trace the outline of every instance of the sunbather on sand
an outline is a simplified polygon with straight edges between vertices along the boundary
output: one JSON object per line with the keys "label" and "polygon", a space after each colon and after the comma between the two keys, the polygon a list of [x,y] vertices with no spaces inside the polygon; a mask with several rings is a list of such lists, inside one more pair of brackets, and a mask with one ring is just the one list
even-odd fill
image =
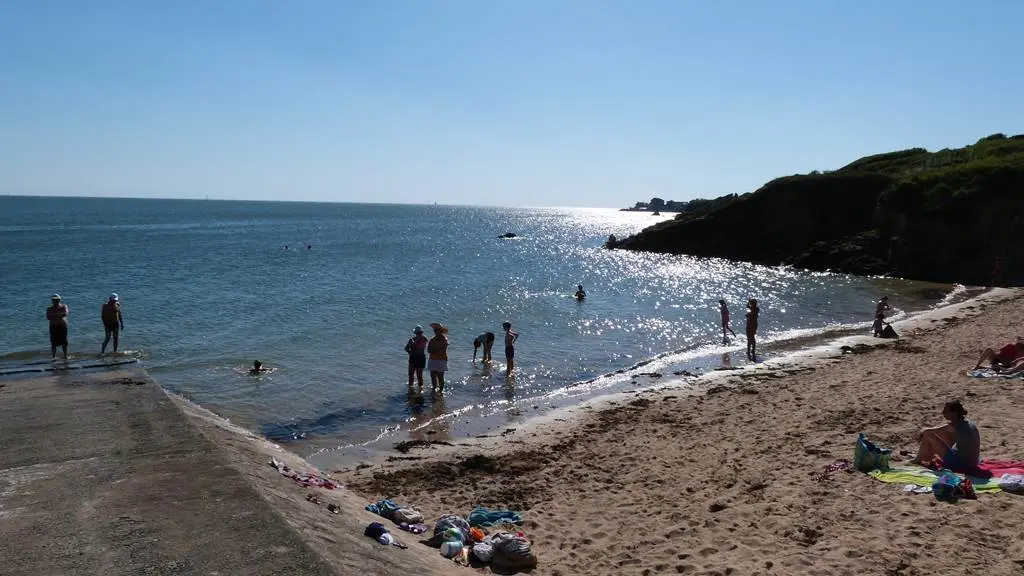
{"label": "sunbather on sand", "polygon": [[980,369],[984,363],[989,362],[992,368],[998,371],[1002,369],[1011,367],[1019,361],[1024,360],[1024,336],[1018,336],[1016,342],[1005,345],[998,352],[990,348],[984,350],[975,368]]}
{"label": "sunbather on sand", "polygon": [[1013,364],[1008,368],[998,370],[999,374],[1006,376],[1014,376],[1020,374],[1024,374],[1024,358],[1019,359]]}
{"label": "sunbather on sand", "polygon": [[966,419],[967,412],[959,400],[952,400],[944,405],[942,414],[950,423],[937,427],[923,429],[920,434],[920,446],[915,462],[931,467],[939,466],[955,471],[963,471],[977,468],[980,452],[980,434],[975,424]]}

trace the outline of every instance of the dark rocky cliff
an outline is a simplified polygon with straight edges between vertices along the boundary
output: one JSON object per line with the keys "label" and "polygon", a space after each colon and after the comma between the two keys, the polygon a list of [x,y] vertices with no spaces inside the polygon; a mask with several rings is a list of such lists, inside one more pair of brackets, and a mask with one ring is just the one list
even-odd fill
{"label": "dark rocky cliff", "polygon": [[861,274],[890,274],[908,278],[979,285],[1024,283],[1024,224],[1018,220],[1024,209],[1024,136],[993,135],[965,148],[932,153],[920,148],[863,158],[834,172],[786,177],[773,180],[752,194],[720,198],[709,211],[679,214],[676,219],[656,225],[618,242],[617,248],[725,258],[769,265],[788,264],[814,270],[829,270]]}

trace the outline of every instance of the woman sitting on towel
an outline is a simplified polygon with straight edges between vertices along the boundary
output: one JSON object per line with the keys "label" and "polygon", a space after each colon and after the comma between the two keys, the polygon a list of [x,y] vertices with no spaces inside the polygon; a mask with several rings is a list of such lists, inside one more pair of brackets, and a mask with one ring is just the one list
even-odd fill
{"label": "woman sitting on towel", "polygon": [[920,434],[920,448],[915,461],[930,468],[944,468],[957,472],[977,470],[980,452],[980,434],[975,424],[966,419],[967,412],[959,400],[952,400],[944,405],[942,413],[949,423],[942,426],[922,430]]}

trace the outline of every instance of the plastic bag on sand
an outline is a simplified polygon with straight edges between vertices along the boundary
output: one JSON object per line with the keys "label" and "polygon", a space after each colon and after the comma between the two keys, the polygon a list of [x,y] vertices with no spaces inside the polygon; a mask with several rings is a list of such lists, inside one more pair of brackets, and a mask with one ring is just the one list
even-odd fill
{"label": "plastic bag on sand", "polygon": [[472,551],[475,557],[482,562],[488,563],[492,560],[494,553],[494,548],[492,544],[488,542],[480,542],[473,546]]}
{"label": "plastic bag on sand", "polygon": [[537,558],[531,551],[530,543],[525,537],[509,533],[497,533],[487,539],[494,547],[492,562],[495,566],[505,568],[515,568],[519,569],[537,566]]}

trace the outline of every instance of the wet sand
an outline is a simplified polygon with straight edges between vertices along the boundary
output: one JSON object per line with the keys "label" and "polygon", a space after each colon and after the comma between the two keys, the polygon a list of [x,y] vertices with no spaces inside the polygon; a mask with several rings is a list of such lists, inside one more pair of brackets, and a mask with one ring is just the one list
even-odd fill
{"label": "wet sand", "polygon": [[522,510],[540,565],[534,574],[872,574],[927,575],[963,573],[1020,574],[1024,569],[1024,546],[1018,523],[1024,515],[1024,498],[1001,492],[950,506],[927,494],[909,494],[862,474],[840,472],[830,481],[813,478],[835,459],[851,459],[857,432],[864,432],[883,446],[912,453],[920,427],[941,424],[941,404],[953,397],[961,398],[982,432],[982,458],[1024,460],[1024,380],[968,379],[981,347],[1000,346],[1024,331],[1024,297],[1020,291],[999,291],[895,325],[903,338],[895,342],[859,337],[846,342],[856,353],[841,354],[838,343],[803,355],[685,382],[667,382],[656,390],[625,394],[554,414],[540,423],[453,446],[424,446],[335,474],[368,500],[387,496],[418,507],[431,519],[447,512],[467,512],[476,504]]}

